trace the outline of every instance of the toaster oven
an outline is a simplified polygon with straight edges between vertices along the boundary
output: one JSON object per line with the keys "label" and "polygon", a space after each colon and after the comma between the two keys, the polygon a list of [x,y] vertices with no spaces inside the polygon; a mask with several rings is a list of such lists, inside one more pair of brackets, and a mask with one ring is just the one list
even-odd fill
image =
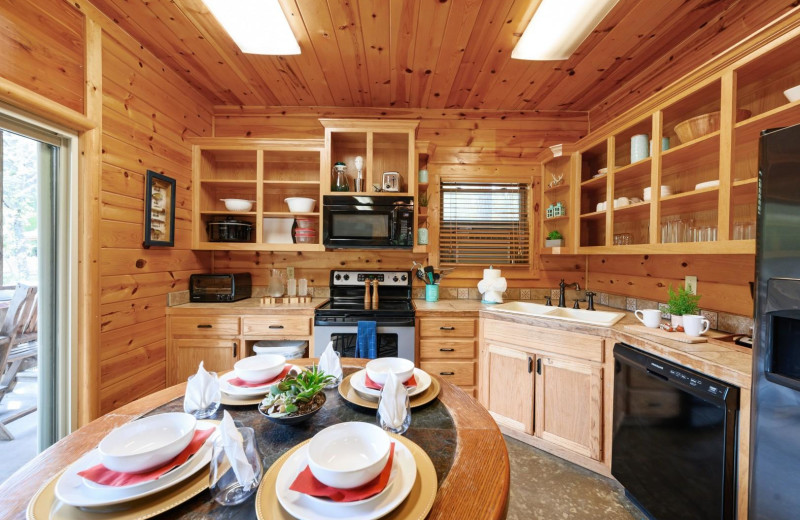
{"label": "toaster oven", "polygon": [[190,301],[195,302],[233,302],[251,297],[252,288],[251,273],[221,274],[196,274],[190,275],[189,283],[190,297]]}

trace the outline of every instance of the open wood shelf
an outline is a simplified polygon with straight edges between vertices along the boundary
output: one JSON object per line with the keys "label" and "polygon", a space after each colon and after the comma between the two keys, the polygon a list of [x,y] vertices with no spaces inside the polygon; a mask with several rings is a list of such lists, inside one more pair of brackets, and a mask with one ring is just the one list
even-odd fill
{"label": "open wood shelf", "polygon": [[584,189],[596,188],[601,187],[605,187],[607,178],[607,174],[594,178],[590,179],[581,183],[581,188]]}
{"label": "open wood shelf", "polygon": [[712,209],[716,209],[719,197],[719,187],[711,187],[698,190],[670,195],[661,199],[661,205],[662,213],[666,214],[681,213],[687,213]]}
{"label": "open wood shelf", "polygon": [[644,176],[644,175],[649,176],[651,165],[651,158],[646,158],[635,163],[616,168],[614,171],[615,181],[617,181],[633,177]]}
{"label": "open wood shelf", "polygon": [[622,207],[614,208],[614,218],[615,222],[622,221],[649,219],[650,209],[650,201],[637,203]]}
{"label": "open wood shelf", "polygon": [[593,212],[580,215],[581,220],[587,220],[585,221],[596,220],[604,220],[606,215],[607,211],[601,211],[597,212]]}

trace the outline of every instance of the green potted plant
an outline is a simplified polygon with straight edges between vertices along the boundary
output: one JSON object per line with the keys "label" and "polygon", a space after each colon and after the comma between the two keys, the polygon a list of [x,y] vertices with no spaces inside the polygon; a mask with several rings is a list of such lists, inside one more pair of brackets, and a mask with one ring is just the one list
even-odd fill
{"label": "green potted plant", "polygon": [[547,238],[545,242],[545,247],[562,247],[564,244],[564,239],[562,234],[557,230],[555,230],[548,233]]}
{"label": "green potted plant", "polygon": [[419,195],[418,200],[419,207],[418,211],[420,215],[426,215],[428,208],[428,200],[427,193],[424,192]]}
{"label": "green potted plant", "polygon": [[668,311],[671,316],[672,327],[683,326],[683,315],[698,314],[699,310],[698,303],[701,296],[693,294],[684,287],[678,287],[677,291],[673,291],[671,284],[668,288],[669,301],[668,299]]}
{"label": "green potted plant", "polygon": [[259,411],[269,419],[275,422],[287,424],[294,424],[304,421],[320,410],[327,398],[323,391],[326,385],[332,381],[334,377],[323,372],[315,365],[311,369],[303,371],[298,374],[292,372],[279,382],[271,387],[270,392],[264,399],[259,407]]}

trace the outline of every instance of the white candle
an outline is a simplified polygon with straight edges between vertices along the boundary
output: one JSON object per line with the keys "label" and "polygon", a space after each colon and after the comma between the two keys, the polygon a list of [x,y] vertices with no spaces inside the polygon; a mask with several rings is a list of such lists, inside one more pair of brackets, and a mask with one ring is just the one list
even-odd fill
{"label": "white candle", "polygon": [[287,293],[289,297],[292,297],[297,296],[297,286],[296,281],[293,277],[287,281]]}
{"label": "white candle", "polygon": [[307,296],[308,292],[307,280],[305,279],[299,279],[298,284],[298,295],[301,296]]}

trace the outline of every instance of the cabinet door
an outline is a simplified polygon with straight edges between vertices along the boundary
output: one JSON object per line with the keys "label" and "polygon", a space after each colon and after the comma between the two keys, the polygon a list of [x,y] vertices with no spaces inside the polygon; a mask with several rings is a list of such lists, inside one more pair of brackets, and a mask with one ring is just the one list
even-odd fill
{"label": "cabinet door", "polygon": [[486,400],[485,405],[498,424],[506,426],[533,435],[534,427],[534,379],[533,368],[535,357],[527,353],[489,341],[486,345],[486,351],[482,361],[486,361],[487,378],[482,379],[481,384],[486,384],[486,390],[481,390]]}
{"label": "cabinet door", "polygon": [[543,439],[594,459],[601,460],[602,450],[602,367],[585,361],[544,356],[537,361],[537,369],[536,390],[536,433]]}
{"label": "cabinet door", "polygon": [[175,359],[174,364],[174,378],[171,383],[174,384],[186,381],[189,376],[196,373],[200,362],[203,361],[205,370],[221,373],[232,370],[234,363],[239,359],[240,351],[238,339],[174,339],[173,343]]}

